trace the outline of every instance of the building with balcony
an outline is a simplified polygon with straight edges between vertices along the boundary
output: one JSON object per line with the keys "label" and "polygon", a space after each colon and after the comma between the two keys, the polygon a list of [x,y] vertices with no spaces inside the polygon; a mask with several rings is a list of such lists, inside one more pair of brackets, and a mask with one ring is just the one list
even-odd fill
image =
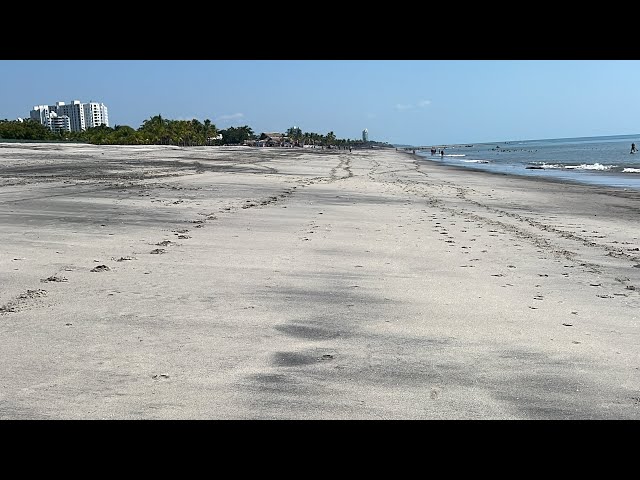
{"label": "building with balcony", "polygon": [[108,110],[106,106],[102,103],[94,102],[91,102],[83,104],[85,124],[86,128],[90,128],[97,127],[101,125],[109,126],[108,115]]}
{"label": "building with balcony", "polygon": [[71,127],[70,118],[65,115],[59,116],[54,112],[50,112],[49,127],[53,132],[58,133],[61,131],[71,131]]}
{"label": "building with balcony", "polygon": [[40,105],[34,106],[30,113],[30,118],[38,121],[49,128],[53,131],[58,131],[62,130],[71,131],[83,131],[87,129],[101,125],[109,126],[108,115],[108,108],[102,103],[95,102],[83,103],[75,99],[69,104],[60,101],[52,105]]}

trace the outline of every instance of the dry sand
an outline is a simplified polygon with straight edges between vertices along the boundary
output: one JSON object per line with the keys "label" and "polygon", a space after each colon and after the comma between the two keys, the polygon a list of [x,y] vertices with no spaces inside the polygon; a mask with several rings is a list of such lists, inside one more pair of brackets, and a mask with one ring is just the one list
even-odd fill
{"label": "dry sand", "polygon": [[392,149],[353,151],[227,147],[142,147],[2,143],[0,155],[0,419],[640,419],[640,227],[640,192],[503,176],[417,162],[416,156]]}

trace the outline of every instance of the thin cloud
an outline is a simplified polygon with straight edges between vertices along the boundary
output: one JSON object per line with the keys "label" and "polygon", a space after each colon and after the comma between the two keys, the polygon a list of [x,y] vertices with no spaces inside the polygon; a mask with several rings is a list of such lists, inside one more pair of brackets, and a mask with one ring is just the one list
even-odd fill
{"label": "thin cloud", "polygon": [[219,121],[229,121],[229,122],[233,121],[237,121],[243,118],[244,118],[244,114],[240,113],[236,113],[234,114],[226,115],[222,115],[216,119]]}
{"label": "thin cloud", "polygon": [[397,110],[402,111],[411,110],[417,108],[423,108],[428,106],[432,103],[431,102],[430,100],[424,100],[420,101],[415,104],[396,104],[395,107]]}

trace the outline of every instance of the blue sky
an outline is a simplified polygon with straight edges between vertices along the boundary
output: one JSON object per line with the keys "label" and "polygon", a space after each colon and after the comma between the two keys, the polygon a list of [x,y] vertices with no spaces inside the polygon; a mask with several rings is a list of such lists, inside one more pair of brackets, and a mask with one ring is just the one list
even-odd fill
{"label": "blue sky", "polygon": [[368,129],[370,140],[417,146],[608,135],[630,135],[640,133],[640,61],[636,60],[59,60],[0,60],[0,119],[14,120],[18,117],[28,117],[32,106],[72,100],[104,102],[108,108],[110,126],[127,125],[137,129],[143,121],[158,114],[168,119],[209,119],[219,129],[248,125],[255,133],[281,131],[296,125],[304,132],[326,133],[333,131],[338,138],[360,139],[364,128]]}

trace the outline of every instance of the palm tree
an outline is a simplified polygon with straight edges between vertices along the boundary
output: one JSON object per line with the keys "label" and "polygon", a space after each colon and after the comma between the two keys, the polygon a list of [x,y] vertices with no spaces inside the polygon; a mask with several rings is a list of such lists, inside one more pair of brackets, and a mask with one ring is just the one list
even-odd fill
{"label": "palm tree", "polygon": [[204,143],[205,145],[209,145],[209,133],[211,126],[211,122],[209,119],[205,119],[203,123],[204,127]]}

